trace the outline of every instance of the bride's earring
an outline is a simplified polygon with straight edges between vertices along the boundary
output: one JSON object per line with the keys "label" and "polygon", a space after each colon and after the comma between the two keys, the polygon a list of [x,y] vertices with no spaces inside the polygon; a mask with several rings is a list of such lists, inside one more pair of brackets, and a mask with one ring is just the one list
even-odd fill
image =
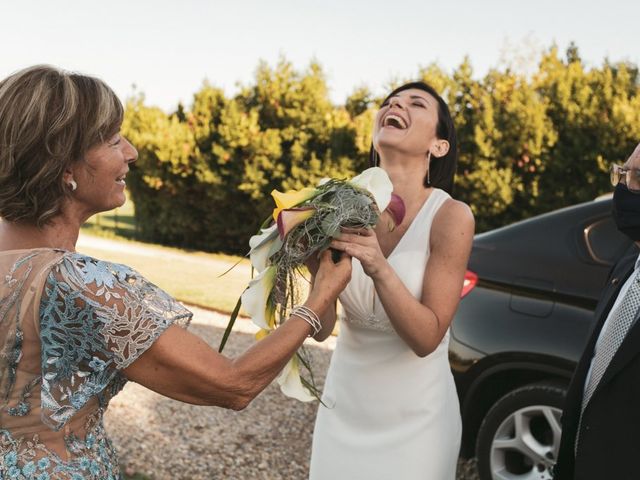
{"label": "bride's earring", "polygon": [[428,167],[427,174],[427,185],[425,186],[429,187],[431,186],[430,177],[430,169],[431,153],[432,152],[428,151],[427,156],[427,169]]}
{"label": "bride's earring", "polygon": [[77,188],[77,182],[73,179],[69,181],[68,185],[71,190],[71,191],[75,191]]}

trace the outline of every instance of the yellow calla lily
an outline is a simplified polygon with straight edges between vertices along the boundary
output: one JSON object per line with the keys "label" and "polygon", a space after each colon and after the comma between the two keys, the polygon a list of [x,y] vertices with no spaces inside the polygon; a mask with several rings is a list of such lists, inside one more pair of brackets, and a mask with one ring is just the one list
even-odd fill
{"label": "yellow calla lily", "polygon": [[299,359],[294,355],[284,368],[277,381],[283,394],[289,397],[305,402],[312,401],[316,399],[306,387],[302,383],[299,372]]}
{"label": "yellow calla lily", "polygon": [[261,329],[255,334],[255,338],[258,342],[259,341],[268,336],[271,332],[270,330],[262,329]]}
{"label": "yellow calla lily", "polygon": [[245,310],[250,316],[254,324],[263,329],[271,329],[275,326],[273,313],[274,307],[269,303],[269,298],[275,282],[276,268],[272,266],[267,268],[251,281],[241,297],[242,304]]}
{"label": "yellow calla lily", "polygon": [[276,190],[272,190],[271,194],[275,201],[276,207],[273,212],[273,218],[277,223],[278,216],[282,210],[291,208],[299,205],[305,201],[314,197],[318,192],[317,188],[310,187],[306,187],[298,191],[293,190],[283,193]]}

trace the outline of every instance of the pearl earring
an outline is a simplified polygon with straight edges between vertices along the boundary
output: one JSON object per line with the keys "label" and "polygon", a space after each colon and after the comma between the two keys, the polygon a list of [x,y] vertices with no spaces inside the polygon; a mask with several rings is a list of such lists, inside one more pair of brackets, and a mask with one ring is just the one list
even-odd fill
{"label": "pearl earring", "polygon": [[68,185],[71,190],[71,191],[75,191],[77,188],[77,182],[73,179],[69,181]]}

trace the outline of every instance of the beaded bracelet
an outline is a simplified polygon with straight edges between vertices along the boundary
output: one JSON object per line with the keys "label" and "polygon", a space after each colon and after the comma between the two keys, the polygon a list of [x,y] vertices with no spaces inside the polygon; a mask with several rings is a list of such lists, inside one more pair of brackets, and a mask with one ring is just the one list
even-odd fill
{"label": "beaded bracelet", "polygon": [[294,307],[291,312],[292,317],[294,315],[304,320],[312,327],[313,333],[308,335],[309,337],[317,335],[320,331],[322,327],[318,316],[313,310],[303,305],[299,305],[301,306]]}

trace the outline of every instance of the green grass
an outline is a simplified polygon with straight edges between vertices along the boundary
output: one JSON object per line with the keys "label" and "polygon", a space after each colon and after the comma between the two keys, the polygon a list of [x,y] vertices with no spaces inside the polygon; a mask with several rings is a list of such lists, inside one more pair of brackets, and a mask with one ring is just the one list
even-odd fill
{"label": "green grass", "polygon": [[[95,247],[83,246],[79,248],[80,252],[105,260],[128,265],[179,300],[187,303],[227,313],[231,312],[250,279],[250,264],[246,258],[222,254],[214,254],[162,246],[135,241],[136,236],[134,206],[129,199],[123,207],[91,217],[82,228],[83,234],[122,242],[122,248],[117,250],[101,248],[98,240]],[[142,248],[155,254],[151,256],[136,253],[135,248]],[[237,262],[241,263],[222,277],[218,277]]]}
{"label": "green grass", "polygon": [[[105,260],[125,264],[137,270],[148,279],[179,300],[188,303],[223,312],[231,312],[250,279],[250,269],[248,260],[226,255],[209,254],[201,252],[189,252],[175,248],[161,247],[135,242],[122,242],[122,249],[116,251],[99,247],[83,246],[79,248],[80,252]],[[133,249],[141,246],[150,249],[158,255],[149,256],[136,253]],[[240,260],[241,264],[221,277],[219,276]]]}

